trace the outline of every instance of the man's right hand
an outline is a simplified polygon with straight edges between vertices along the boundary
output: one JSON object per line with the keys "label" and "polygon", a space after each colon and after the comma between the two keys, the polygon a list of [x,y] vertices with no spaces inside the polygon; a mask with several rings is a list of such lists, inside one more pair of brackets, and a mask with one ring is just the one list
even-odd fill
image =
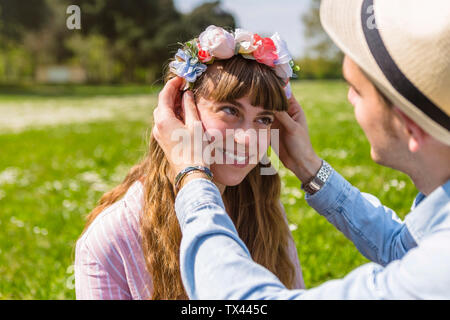
{"label": "man's right hand", "polygon": [[289,107],[287,111],[276,112],[276,119],[271,129],[279,129],[280,133],[279,150],[275,150],[285,167],[289,169],[303,182],[311,180],[319,170],[322,164],[322,160],[317,155],[313,149],[308,132],[306,120],[303,110],[292,94],[289,100]]}

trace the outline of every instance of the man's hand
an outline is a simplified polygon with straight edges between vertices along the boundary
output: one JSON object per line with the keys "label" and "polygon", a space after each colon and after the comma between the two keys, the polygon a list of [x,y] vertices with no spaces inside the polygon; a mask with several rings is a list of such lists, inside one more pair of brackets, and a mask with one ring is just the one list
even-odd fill
{"label": "man's hand", "polygon": [[316,154],[312,147],[310,140],[305,116],[301,107],[292,94],[289,100],[289,107],[287,112],[284,111],[276,112],[276,120],[271,128],[280,130],[280,136],[279,149],[278,155],[285,167],[289,169],[304,183],[314,177],[321,167],[322,161]]}
{"label": "man's hand", "polygon": [[[198,115],[194,97],[192,91],[181,92],[180,90],[184,84],[184,79],[177,77],[167,82],[167,83],[159,95],[158,104],[153,113],[154,123],[152,134],[163,150],[171,166],[172,174],[172,181],[179,172],[188,166],[210,166],[204,161],[202,151],[204,147],[203,135],[204,131]],[[181,105],[183,109],[180,114],[176,111],[177,103],[181,98]],[[184,118],[184,122],[180,118]],[[195,137],[197,141],[193,141]]]}

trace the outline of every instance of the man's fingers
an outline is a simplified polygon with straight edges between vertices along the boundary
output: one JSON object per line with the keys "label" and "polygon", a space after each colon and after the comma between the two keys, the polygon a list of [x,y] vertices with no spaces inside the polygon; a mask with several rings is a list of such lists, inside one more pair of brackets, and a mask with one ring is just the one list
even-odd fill
{"label": "man's fingers", "polygon": [[295,130],[296,122],[286,111],[279,111],[274,113],[278,121],[280,122],[281,126],[285,127],[288,131],[293,131]]}
{"label": "man's fingers", "polygon": [[295,98],[293,95],[288,101],[289,104],[287,113],[289,114],[292,119],[306,129],[307,128],[307,124],[305,114],[301,106]]}
{"label": "man's fingers", "polygon": [[199,121],[199,118],[195,101],[192,91],[187,91],[183,94],[182,101],[182,105],[184,110],[185,118],[185,124],[192,123],[195,121]]}
{"label": "man's fingers", "polygon": [[162,107],[163,108],[171,108],[173,112],[173,109],[177,96],[181,94],[180,89],[184,83],[184,79],[180,77],[175,77],[167,82],[163,89],[160,93],[159,96],[159,101],[158,105]]}
{"label": "man's fingers", "polygon": [[288,108],[287,112],[289,115],[294,116],[299,113],[302,113],[302,109],[300,105],[293,95],[288,100]]}

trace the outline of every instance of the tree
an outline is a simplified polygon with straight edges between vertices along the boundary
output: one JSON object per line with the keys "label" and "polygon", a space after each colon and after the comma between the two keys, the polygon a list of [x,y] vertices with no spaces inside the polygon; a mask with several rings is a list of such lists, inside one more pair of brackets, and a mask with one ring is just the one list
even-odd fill
{"label": "tree", "polygon": [[[233,28],[235,27],[235,21],[232,15],[222,10],[219,1],[204,3],[190,13],[182,14],[177,11],[172,0],[27,0],[26,4],[16,0],[0,0],[0,51],[5,38],[12,39],[12,46],[21,46],[30,53],[34,65],[83,61],[84,66],[96,64],[99,52],[107,52],[105,65],[113,64],[116,71],[112,73],[99,72],[105,76],[91,78],[101,82],[114,74],[115,81],[132,82],[153,81],[161,78],[163,67],[178,49],[178,42],[184,42],[198,35],[210,24]],[[69,5],[78,5],[81,11],[81,30],[69,30],[66,25],[67,14],[66,10]],[[82,53],[82,50],[95,50],[95,54]],[[100,65],[97,69],[104,70]]]}
{"label": "tree", "polygon": [[303,23],[305,27],[305,31],[304,35],[307,40],[308,44],[307,49],[307,55],[310,56],[315,57],[319,56],[326,59],[333,60],[337,59],[341,59],[342,55],[340,51],[334,44],[323,29],[320,20],[320,0],[311,0],[311,5],[310,9],[301,17]]}
{"label": "tree", "polygon": [[200,33],[204,28],[210,24],[224,25],[234,27],[235,23],[233,16],[220,8],[220,1],[203,4],[188,14],[183,15],[176,10],[172,0],[135,0],[131,1],[115,0],[73,0],[72,3],[80,6],[82,14],[82,33],[86,35],[95,33],[104,36],[109,42],[116,58],[125,66],[124,80],[133,80],[137,81],[148,80],[153,81],[161,78],[163,66],[176,52],[177,43],[187,41]]}
{"label": "tree", "polygon": [[2,36],[11,40],[21,41],[26,32],[38,30],[44,26],[52,14],[51,9],[48,5],[46,0],[28,0],[25,5],[22,1],[12,0],[0,0],[0,33]]}
{"label": "tree", "polygon": [[207,26],[211,25],[215,25],[220,26],[226,29],[234,30],[236,25],[234,17],[229,13],[225,11],[221,8],[221,2],[219,1],[205,3],[196,8],[190,13],[184,16],[184,24],[186,29],[186,33],[193,37],[197,35],[204,30]]}
{"label": "tree", "polygon": [[68,52],[61,44],[62,40],[66,37],[67,28],[65,28],[65,8],[63,3],[59,0],[30,0],[26,2],[13,0],[0,0],[0,55],[2,58],[4,81],[10,81],[19,82],[22,76],[23,80],[32,78],[34,71],[36,65],[63,62],[68,56]]}
{"label": "tree", "polygon": [[304,34],[307,41],[306,53],[303,58],[298,61],[302,71],[299,74],[300,77],[313,78],[337,78],[341,77],[341,63],[343,58],[343,54],[335,45],[323,29],[320,20],[320,0],[311,0],[311,8],[300,18],[305,27],[305,32]]}
{"label": "tree", "polygon": [[123,80],[133,81],[143,79],[137,79],[136,70],[140,68],[147,68],[152,64],[160,64],[163,57],[154,55],[153,49],[150,45],[159,32],[165,25],[169,24],[173,21],[179,21],[181,16],[175,8],[172,0],[135,0],[131,1],[115,0],[71,0],[70,3],[77,5],[81,8],[82,20],[82,32],[85,36],[93,34],[97,34],[104,37],[108,40],[110,49],[113,53],[114,57],[124,66]]}
{"label": "tree", "polygon": [[156,66],[159,70],[158,74],[162,71],[161,66],[163,64],[167,64],[168,59],[174,56],[179,46],[179,43],[183,43],[195,37],[197,37],[210,25],[215,25],[230,29],[234,29],[236,24],[233,16],[229,13],[223,10],[220,6],[220,1],[214,1],[205,3],[197,7],[193,11],[182,16],[179,21],[173,21],[162,28],[151,42],[148,43],[148,47],[152,49],[153,59],[157,57],[163,57],[162,62],[163,63]]}

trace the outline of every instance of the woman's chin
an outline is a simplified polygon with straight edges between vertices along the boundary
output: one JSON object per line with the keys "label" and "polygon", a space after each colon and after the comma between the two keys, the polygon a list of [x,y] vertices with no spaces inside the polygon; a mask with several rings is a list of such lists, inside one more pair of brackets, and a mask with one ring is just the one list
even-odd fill
{"label": "woman's chin", "polygon": [[240,178],[226,177],[227,178],[220,177],[214,178],[215,181],[225,186],[231,187],[234,186],[238,185],[244,180],[245,176]]}
{"label": "woman's chin", "polygon": [[245,178],[251,170],[250,166],[243,168],[228,168],[227,169],[228,165],[216,165],[215,167],[211,167],[211,170],[214,176],[214,180],[221,184],[225,186],[235,186],[240,184]]}

